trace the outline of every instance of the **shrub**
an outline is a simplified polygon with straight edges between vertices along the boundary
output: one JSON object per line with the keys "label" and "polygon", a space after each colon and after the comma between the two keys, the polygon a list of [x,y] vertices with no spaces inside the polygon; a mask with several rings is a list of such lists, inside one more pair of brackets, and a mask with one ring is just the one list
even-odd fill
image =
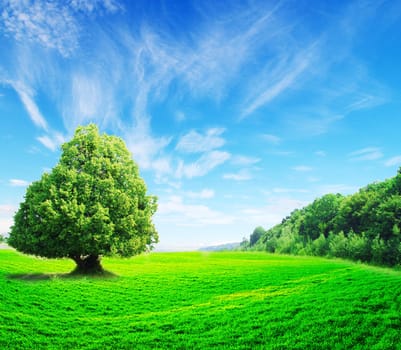
{"label": "shrub", "polygon": [[354,260],[358,260],[362,261],[367,262],[371,260],[371,250],[369,241],[364,234],[358,235],[352,231],[348,234],[348,242],[347,247],[348,253],[348,257]]}
{"label": "shrub", "polygon": [[348,244],[347,239],[344,234],[343,231],[341,231],[337,234],[330,233],[329,238],[329,252],[331,256],[343,258],[347,258],[348,256],[348,250],[347,246]]}
{"label": "shrub", "polygon": [[311,254],[311,255],[318,256],[323,256],[327,255],[329,248],[328,240],[326,240],[325,236],[322,234],[320,234],[320,236],[310,244]]}

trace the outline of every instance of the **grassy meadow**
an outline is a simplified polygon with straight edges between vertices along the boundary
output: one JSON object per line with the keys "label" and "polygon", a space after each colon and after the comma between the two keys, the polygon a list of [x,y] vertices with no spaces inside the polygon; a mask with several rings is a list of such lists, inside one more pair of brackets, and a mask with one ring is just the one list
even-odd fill
{"label": "grassy meadow", "polygon": [[219,253],[154,253],[127,259],[103,259],[103,266],[114,274],[107,277],[73,277],[68,274],[75,266],[70,260],[46,260],[22,255],[11,250],[0,250],[0,349],[259,349],[401,349],[401,272],[342,261],[319,258],[272,255],[264,253],[235,252]]}

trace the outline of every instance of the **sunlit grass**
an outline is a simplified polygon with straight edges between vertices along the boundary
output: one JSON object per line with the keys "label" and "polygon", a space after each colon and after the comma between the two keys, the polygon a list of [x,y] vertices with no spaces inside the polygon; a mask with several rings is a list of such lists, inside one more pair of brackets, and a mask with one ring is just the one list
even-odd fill
{"label": "sunlit grass", "polygon": [[278,256],[261,253],[158,253],[127,259],[104,259],[104,268],[114,274],[103,278],[69,276],[75,265],[67,260],[43,260],[4,250],[0,252],[0,349],[191,349],[219,348],[234,349],[340,349],[349,348],[372,349],[400,349],[401,313],[401,273],[393,270],[368,267],[337,260],[327,260],[318,258]]}

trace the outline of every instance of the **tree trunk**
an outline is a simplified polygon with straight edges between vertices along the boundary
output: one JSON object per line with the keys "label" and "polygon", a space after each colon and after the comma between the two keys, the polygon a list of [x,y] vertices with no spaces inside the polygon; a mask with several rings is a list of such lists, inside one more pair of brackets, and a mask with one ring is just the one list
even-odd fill
{"label": "tree trunk", "polygon": [[101,259],[99,255],[74,255],[69,257],[74,260],[77,265],[73,273],[82,274],[96,274],[103,273],[104,271],[101,265],[100,261]]}

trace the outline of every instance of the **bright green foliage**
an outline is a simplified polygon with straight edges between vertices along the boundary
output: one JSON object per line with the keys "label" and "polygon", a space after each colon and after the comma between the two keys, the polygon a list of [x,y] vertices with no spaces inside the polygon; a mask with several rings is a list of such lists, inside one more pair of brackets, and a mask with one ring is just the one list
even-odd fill
{"label": "bright green foliage", "polygon": [[262,226],[261,228],[260,226],[256,228],[255,228],[253,232],[250,236],[249,242],[250,246],[252,246],[256,244],[256,243],[265,232],[265,231]]}
{"label": "bright green foliage", "polygon": [[159,253],[142,255],[131,259],[104,258],[104,267],[119,275],[113,278],[71,277],[68,273],[73,265],[67,260],[49,261],[21,255],[11,251],[0,251],[0,349],[228,349],[366,349],[379,350],[400,348],[401,311],[401,272],[342,261],[310,257],[283,256],[256,252],[200,253]]}
{"label": "bright green foliage", "polygon": [[395,177],[385,181],[371,184],[352,195],[345,197],[339,195],[329,194],[317,199],[309,205],[299,210],[296,210],[280,224],[266,231],[254,245],[270,252],[306,255],[332,256],[392,266],[401,264],[401,168]]}
{"label": "bright green foliage", "polygon": [[334,225],[334,220],[338,212],[340,204],[343,198],[340,194],[335,195],[333,194],[328,194],[314,201],[304,212],[304,214],[299,224],[299,234],[313,240],[318,238],[322,233],[326,238]]}
{"label": "bright green foliage", "polygon": [[15,223],[10,233],[9,244],[22,252],[50,258],[71,257],[80,267],[84,267],[85,258],[91,260],[90,264],[98,262],[100,256],[115,255],[128,257],[144,251],[159,239],[151,219],[156,210],[156,198],[146,194],[146,186],[139,174],[139,170],[122,140],[114,136],[100,135],[96,126],[92,124],[86,127],[79,127],[76,131],[73,139],[62,146],[62,153],[60,161],[49,174],[45,173],[39,181],[34,182],[28,187],[25,198],[15,216]]}
{"label": "bright green foliage", "polygon": [[328,241],[324,235],[320,234],[318,238],[314,240],[307,246],[310,250],[308,255],[320,256],[324,256],[328,253],[329,247]]}

